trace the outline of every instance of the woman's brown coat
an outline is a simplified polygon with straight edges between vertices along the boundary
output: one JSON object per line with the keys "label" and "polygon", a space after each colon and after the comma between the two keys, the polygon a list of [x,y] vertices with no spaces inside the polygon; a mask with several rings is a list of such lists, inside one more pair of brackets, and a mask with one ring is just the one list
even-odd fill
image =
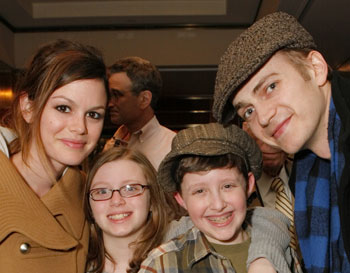
{"label": "woman's brown coat", "polygon": [[89,230],[88,225],[85,219],[83,209],[84,179],[78,170],[70,168],[46,195],[40,198],[33,192],[22,178],[8,158],[0,151],[0,272],[53,273],[57,272],[62,273],[85,273],[85,265],[88,248]]}

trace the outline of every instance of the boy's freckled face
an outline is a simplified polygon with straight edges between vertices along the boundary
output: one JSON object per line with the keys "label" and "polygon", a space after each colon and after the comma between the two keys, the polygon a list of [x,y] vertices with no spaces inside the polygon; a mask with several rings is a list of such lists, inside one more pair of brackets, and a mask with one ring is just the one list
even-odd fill
{"label": "boy's freckled face", "polygon": [[191,173],[186,173],[183,178],[181,186],[182,195],[176,194],[176,198],[180,205],[184,207],[188,212],[195,226],[202,231],[210,242],[222,244],[229,244],[244,242],[242,224],[246,215],[246,203],[247,197],[252,192],[254,184],[254,177],[250,172],[249,177],[249,181],[245,181],[243,175],[239,172],[237,168],[220,168],[207,171]]}

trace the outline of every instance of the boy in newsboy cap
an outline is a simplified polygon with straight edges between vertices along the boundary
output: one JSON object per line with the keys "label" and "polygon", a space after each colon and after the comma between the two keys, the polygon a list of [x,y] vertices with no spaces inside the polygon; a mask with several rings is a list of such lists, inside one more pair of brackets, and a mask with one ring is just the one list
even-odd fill
{"label": "boy in newsboy cap", "polygon": [[[235,125],[225,127],[217,123],[211,123],[179,131],[173,140],[171,150],[163,160],[158,171],[158,180],[163,189],[168,192],[175,193],[175,198],[180,205],[187,210],[194,227],[182,235],[160,246],[151,252],[146,260],[142,263],[140,272],[246,272],[246,265],[257,258],[266,257],[270,262],[264,263],[265,271],[258,261],[256,272],[293,272],[289,267],[293,260],[289,246],[289,236],[286,224],[286,217],[274,209],[256,208],[252,214],[247,215],[247,199],[252,192],[254,187],[255,179],[260,177],[262,169],[262,155],[255,141],[245,132]],[[248,256],[248,250],[251,243]]]}
{"label": "boy in newsboy cap", "polygon": [[221,59],[218,69],[214,97],[213,114],[220,123],[227,123],[237,115],[247,122],[255,136],[271,146],[278,147],[290,154],[294,154],[294,169],[290,183],[291,187],[295,189],[295,224],[301,250],[307,271],[314,272],[350,272],[349,258],[350,258],[350,169],[345,167],[350,161],[350,80],[343,77],[336,71],[331,72],[322,55],[317,51],[312,37],[298,22],[294,17],[282,12],[278,12],[269,15],[256,22],[231,43]]}

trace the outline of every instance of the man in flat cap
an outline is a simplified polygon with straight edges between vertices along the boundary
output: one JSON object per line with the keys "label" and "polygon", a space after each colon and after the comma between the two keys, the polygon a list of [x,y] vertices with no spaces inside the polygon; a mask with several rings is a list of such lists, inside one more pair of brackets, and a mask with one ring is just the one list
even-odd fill
{"label": "man in flat cap", "polygon": [[282,12],[277,12],[264,17],[249,28],[230,44],[220,61],[216,81],[213,110],[214,116],[220,123],[228,123],[234,119],[236,114],[246,122],[257,138],[272,146],[280,148],[289,154],[295,154],[292,176],[289,183],[295,194],[295,210],[294,217],[297,234],[307,272],[350,272],[350,168],[345,168],[350,161],[350,92],[350,80],[342,77],[339,72],[331,71],[323,57],[317,50],[312,37],[297,21],[294,17]]}

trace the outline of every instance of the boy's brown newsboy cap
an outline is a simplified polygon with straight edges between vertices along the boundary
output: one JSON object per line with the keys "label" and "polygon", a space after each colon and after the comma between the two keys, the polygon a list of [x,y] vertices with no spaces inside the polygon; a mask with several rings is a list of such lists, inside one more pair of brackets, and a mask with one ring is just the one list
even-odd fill
{"label": "boy's brown newsboy cap", "polygon": [[176,191],[176,183],[173,177],[173,170],[176,163],[182,155],[214,156],[228,154],[230,153],[241,157],[244,161],[248,171],[253,173],[256,179],[260,178],[262,170],[262,154],[256,142],[244,131],[235,125],[231,125],[226,127],[217,123],[209,123],[186,129],[179,131],[173,140],[171,150],[166,156],[161,163],[158,170],[158,181],[165,191],[170,192]]}

